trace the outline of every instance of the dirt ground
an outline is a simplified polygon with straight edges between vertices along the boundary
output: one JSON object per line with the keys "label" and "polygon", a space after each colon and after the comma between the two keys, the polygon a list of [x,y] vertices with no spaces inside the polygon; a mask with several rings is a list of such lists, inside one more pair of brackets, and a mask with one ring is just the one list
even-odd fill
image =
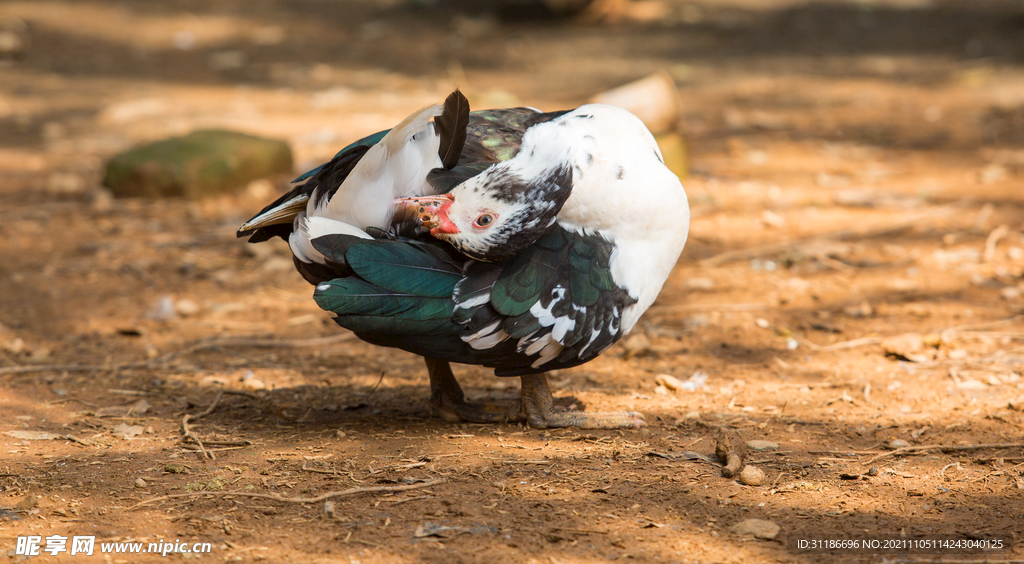
{"label": "dirt ground", "polygon": [[[650,2],[615,23],[554,20],[515,4],[494,12],[473,3],[293,1],[95,1],[3,2],[0,21],[29,23],[26,59],[0,63],[0,556],[17,562],[17,536],[95,535],[97,555],[34,556],[40,561],[423,562],[872,562],[963,561],[982,557],[951,552],[866,554],[797,552],[786,544],[810,536],[944,535],[953,538],[1013,538],[1024,534],[1024,379],[1024,6],[1020,2],[887,0],[825,2],[720,0]],[[680,87],[693,174],[684,180],[694,213],[690,241],[664,291],[630,338],[585,366],[551,375],[556,395],[574,397],[591,409],[644,411],[649,425],[638,431],[531,430],[520,426],[453,424],[429,417],[426,371],[418,357],[365,345],[339,329],[310,299],[311,289],[294,271],[283,242],[247,246],[233,231],[283,187],[281,179],[253,183],[241,194],[197,202],[112,200],[99,186],[104,159],[135,144],[202,127],[226,127],[289,140],[304,171],[358,137],[390,125],[461,84],[476,108],[525,104],[553,110],[579,105],[592,94],[658,70],[667,69]],[[762,486],[743,485],[692,453],[712,457],[720,426],[779,448],[751,453],[749,462],[767,475]],[[99,542],[211,542],[208,555],[99,555]],[[470,397],[514,398],[519,384],[474,367],[455,367]],[[769,520],[781,529],[772,541],[732,531],[744,519]],[[987,554],[988,562],[1024,561],[1024,540],[1014,550]],[[693,384],[690,392],[657,386],[662,373]],[[206,459],[183,434],[186,425],[217,459]],[[371,488],[326,500],[300,501],[351,488]],[[945,448],[889,450],[890,441]]]}

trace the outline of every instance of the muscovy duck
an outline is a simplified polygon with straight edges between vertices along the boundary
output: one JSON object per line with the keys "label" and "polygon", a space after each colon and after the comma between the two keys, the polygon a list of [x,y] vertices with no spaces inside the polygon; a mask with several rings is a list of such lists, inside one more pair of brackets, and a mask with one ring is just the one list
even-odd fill
{"label": "muscovy duck", "polygon": [[[628,333],[655,299],[685,246],[689,223],[688,199],[678,178],[664,164],[657,143],[640,120],[622,108],[596,104],[548,114],[528,107],[470,112],[467,99],[456,90],[445,102],[417,111],[390,130],[375,133],[344,148],[332,160],[298,177],[295,187],[240,227],[237,235],[255,243],[278,235],[288,241],[298,272],[315,287],[314,299],[320,307],[336,314],[336,322],[369,343],[407,350],[426,358],[434,413],[452,421],[491,422],[526,421],[531,427],[630,428],[644,425],[643,415],[635,412],[593,412],[555,409],[545,372],[585,364]],[[521,377],[521,399],[510,405],[467,402],[450,368],[450,362],[491,366],[497,375]]]}

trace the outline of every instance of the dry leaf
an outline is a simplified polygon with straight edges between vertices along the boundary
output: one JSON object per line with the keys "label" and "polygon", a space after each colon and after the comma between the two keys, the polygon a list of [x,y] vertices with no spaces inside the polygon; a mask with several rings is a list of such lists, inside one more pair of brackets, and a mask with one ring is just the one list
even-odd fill
{"label": "dry leaf", "polygon": [[130,439],[136,436],[141,435],[144,431],[144,427],[137,425],[128,425],[122,422],[113,429],[114,433],[119,435],[126,439]]}

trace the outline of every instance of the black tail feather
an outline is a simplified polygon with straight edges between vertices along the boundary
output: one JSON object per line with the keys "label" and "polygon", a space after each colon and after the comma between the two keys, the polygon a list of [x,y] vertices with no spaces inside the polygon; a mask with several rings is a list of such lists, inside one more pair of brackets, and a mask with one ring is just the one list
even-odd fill
{"label": "black tail feather", "polygon": [[466,141],[470,110],[468,99],[458,90],[456,90],[445,99],[443,113],[434,119],[435,126],[440,136],[439,156],[444,169],[452,169],[458,162]]}

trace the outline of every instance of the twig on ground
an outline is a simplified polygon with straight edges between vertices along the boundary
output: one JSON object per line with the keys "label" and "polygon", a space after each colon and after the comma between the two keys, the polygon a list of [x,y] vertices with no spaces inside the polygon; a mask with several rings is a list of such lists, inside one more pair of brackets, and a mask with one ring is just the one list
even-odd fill
{"label": "twig on ground", "polygon": [[222,497],[227,496],[236,496],[266,499],[286,503],[317,503],[335,497],[340,497],[366,493],[400,492],[425,488],[441,483],[443,479],[436,479],[415,484],[396,486],[366,486],[350,488],[345,490],[329,492],[312,498],[289,498],[278,495],[239,491],[203,491],[164,495],[144,500],[128,508],[129,511],[149,504],[176,498],[210,496]]}
{"label": "twig on ground", "polygon": [[86,446],[93,446],[93,443],[90,442],[70,434],[64,436],[64,438],[70,441]]}
{"label": "twig on ground", "polygon": [[200,438],[190,429],[189,420],[196,420],[212,413],[219,403],[224,395],[224,391],[219,391],[216,397],[207,409],[200,413],[195,415],[187,414],[183,417],[182,421],[183,439],[189,439],[195,443],[204,457],[212,460],[216,459],[214,454],[205,448]]}
{"label": "twig on ground", "polygon": [[[238,450],[248,448],[243,446],[217,447],[210,448],[208,444],[204,445],[204,447],[207,452],[211,453],[223,451]],[[188,444],[182,446],[182,448],[186,450],[199,452],[199,450],[196,446]]]}
{"label": "twig on ground", "polygon": [[1006,319],[990,322],[975,324],[970,324],[957,326],[946,329],[940,332],[942,341],[948,341],[952,335],[963,332],[966,333],[999,328],[1011,325],[1024,320],[1024,316],[1018,315]]}
{"label": "twig on ground", "polygon": [[307,461],[304,460],[302,466],[299,470],[310,472],[337,476],[339,473],[335,470],[323,470],[307,467]]}
{"label": "twig on ground", "polygon": [[803,343],[816,352],[829,352],[853,348],[880,343],[884,339],[881,337],[866,337],[835,343],[828,345],[819,345],[805,338],[799,338],[799,341]]}
{"label": "twig on ground", "polygon": [[382,500],[384,501],[396,505],[408,502],[425,499],[431,499],[436,496],[419,496],[415,497],[407,498],[395,500]]}
{"label": "twig on ground", "polygon": [[1019,448],[1024,447],[1024,443],[984,443],[980,444],[960,445],[929,445],[902,447],[876,456],[862,463],[866,465],[870,464],[880,459],[891,456],[907,454],[916,454],[930,450],[957,451],[989,449]]}
{"label": "twig on ground", "polygon": [[[1024,320],[1024,316],[1020,315],[998,321],[952,327],[940,332],[942,341],[948,341],[952,335],[961,334],[983,334],[981,330],[1003,327]],[[838,350],[842,350],[875,344],[882,342],[886,337],[874,336],[855,339],[826,345],[819,345],[803,337],[798,338],[799,342],[806,344],[809,348],[817,352],[830,352]],[[1024,333],[991,333],[990,336],[1008,336],[1012,338],[1024,337]],[[921,362],[919,366],[925,366]]]}
{"label": "twig on ground", "polygon": [[999,241],[1010,233],[1008,225],[1001,225],[992,230],[986,239],[983,256],[984,263],[990,263],[995,257],[996,247]]}

